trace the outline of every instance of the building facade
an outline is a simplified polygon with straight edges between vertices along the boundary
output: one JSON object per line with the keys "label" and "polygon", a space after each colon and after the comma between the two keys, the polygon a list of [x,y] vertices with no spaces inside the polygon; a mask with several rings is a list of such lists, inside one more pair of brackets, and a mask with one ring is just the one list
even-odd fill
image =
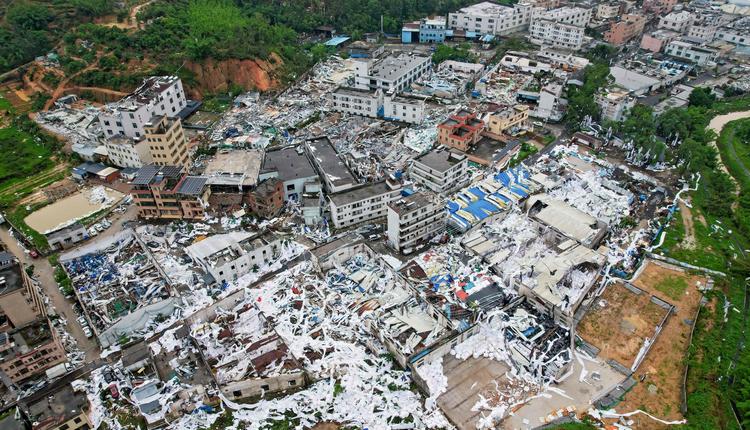
{"label": "building facade", "polygon": [[434,192],[444,194],[448,193],[464,185],[468,180],[468,159],[466,155],[455,151],[440,149],[435,149],[413,160],[409,170],[410,178],[417,183]]}
{"label": "building facade", "polygon": [[398,96],[389,96],[384,97],[383,111],[383,115],[385,119],[404,122],[411,124],[419,124],[423,121],[425,113],[425,102],[420,99],[409,98]]}
{"label": "building facade", "polygon": [[131,94],[117,102],[107,105],[98,117],[106,138],[122,135],[133,138],[139,138],[145,135],[144,127],[147,122],[151,121],[152,117],[165,115],[175,116],[187,106],[187,101],[181,80],[175,76],[148,77],[142,85]]}
{"label": "building facade", "polygon": [[397,56],[389,56],[382,59],[356,59],[355,64],[355,89],[372,90],[380,89],[387,93],[395,94],[406,89],[432,67],[431,57],[411,54],[401,54]]}
{"label": "building facade", "polygon": [[621,10],[621,6],[619,2],[613,2],[609,3],[603,3],[598,5],[596,11],[596,18],[600,20],[607,20],[617,18],[620,14]]}
{"label": "building facade", "polygon": [[143,137],[135,139],[123,135],[119,135],[106,139],[105,144],[107,151],[109,162],[119,167],[128,168],[139,168],[153,161],[151,155],[149,142]]}
{"label": "building facade", "polygon": [[675,32],[667,30],[658,30],[648,34],[644,34],[641,40],[640,47],[642,49],[656,53],[662,52],[669,43],[675,40],[679,37],[679,34]]}
{"label": "building facade", "polygon": [[265,154],[263,162],[258,179],[262,181],[269,178],[277,178],[282,181],[282,185],[284,192],[284,201],[301,201],[307,184],[319,184],[319,178],[309,160],[306,156],[302,146],[290,147],[268,151]]}
{"label": "building facade", "polygon": [[605,32],[604,37],[605,41],[614,45],[621,45],[641,35],[647,20],[644,16],[631,14],[628,14],[623,16],[621,20],[612,24],[609,30]]}
{"label": "building facade", "polygon": [[627,113],[635,104],[635,98],[630,96],[629,91],[618,89],[611,89],[595,96],[595,102],[600,106],[602,117],[613,121],[622,121],[625,117]]}
{"label": "building facade", "polygon": [[398,199],[388,205],[387,226],[387,234],[388,244],[397,251],[404,253],[409,253],[418,245],[433,238],[444,231],[446,224],[446,211],[442,201],[431,195],[424,193],[415,193],[409,196]]}
{"label": "building facade", "polygon": [[529,108],[525,105],[517,105],[512,107],[507,107],[500,111],[490,114],[487,120],[488,123],[487,128],[489,132],[499,135],[510,129],[523,126],[527,122],[529,115]]}
{"label": "building facade", "polygon": [[693,15],[687,11],[683,11],[681,12],[673,12],[660,18],[658,25],[658,29],[664,29],[684,34],[693,23],[694,19]]}
{"label": "building facade", "polygon": [[381,112],[380,110],[383,105],[383,95],[382,90],[377,90],[373,92],[368,90],[354,88],[338,87],[331,95],[331,102],[333,111],[374,118],[378,117]]}
{"label": "building facade", "polygon": [[138,216],[145,219],[183,219],[202,220],[205,215],[205,208],[210,196],[210,188],[206,186],[207,178],[197,176],[190,176],[183,174],[181,166],[160,166],[151,164],[140,168],[132,182],[131,194],[138,209]]}
{"label": "building facade", "polygon": [[468,6],[448,15],[448,27],[453,30],[459,30],[481,34],[506,35],[524,30],[528,27],[531,17],[532,5],[527,2],[520,2],[511,7],[485,1],[474,5]]}
{"label": "building facade", "polygon": [[666,54],[680,59],[687,60],[701,66],[705,65],[716,60],[719,54],[717,50],[711,48],[705,47],[679,40],[675,40],[668,44],[665,50]]}
{"label": "building facade", "polygon": [[549,11],[539,8],[534,9],[529,30],[529,40],[537,44],[557,48],[562,48],[572,50],[578,50],[583,47],[585,35],[585,28],[588,24],[591,18],[592,10],[578,7],[563,7]]}
{"label": "building facade", "polygon": [[341,228],[385,218],[387,214],[388,204],[400,197],[399,185],[390,181],[385,181],[361,186],[343,192],[328,195],[331,219],[334,228]]}
{"label": "building facade", "polygon": [[144,125],[144,130],[146,134],[146,138],[153,163],[162,166],[181,166],[185,168],[189,167],[191,163],[190,155],[188,149],[187,140],[179,118],[165,116],[154,116],[149,122]]}

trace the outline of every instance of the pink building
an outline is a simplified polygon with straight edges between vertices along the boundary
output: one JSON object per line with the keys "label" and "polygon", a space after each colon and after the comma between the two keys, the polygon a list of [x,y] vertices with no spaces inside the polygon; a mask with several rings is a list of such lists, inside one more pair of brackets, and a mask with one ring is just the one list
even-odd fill
{"label": "pink building", "polygon": [[645,12],[650,12],[658,15],[659,14],[670,13],[673,9],[676,4],[677,4],[677,0],[644,0],[642,8]]}
{"label": "pink building", "polygon": [[613,45],[621,45],[638,36],[642,33],[647,19],[644,16],[631,14],[625,14],[620,21],[611,24],[610,30],[606,31],[604,35],[604,40]]}
{"label": "pink building", "polygon": [[669,43],[677,38],[680,34],[667,30],[658,30],[648,34],[644,34],[639,48],[656,53],[661,52]]}

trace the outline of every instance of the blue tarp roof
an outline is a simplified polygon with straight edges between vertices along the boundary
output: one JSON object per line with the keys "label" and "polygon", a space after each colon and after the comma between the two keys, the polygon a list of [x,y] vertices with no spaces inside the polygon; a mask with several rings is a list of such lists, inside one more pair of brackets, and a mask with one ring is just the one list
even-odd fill
{"label": "blue tarp roof", "polygon": [[351,39],[347,36],[337,36],[324,43],[325,46],[337,46]]}

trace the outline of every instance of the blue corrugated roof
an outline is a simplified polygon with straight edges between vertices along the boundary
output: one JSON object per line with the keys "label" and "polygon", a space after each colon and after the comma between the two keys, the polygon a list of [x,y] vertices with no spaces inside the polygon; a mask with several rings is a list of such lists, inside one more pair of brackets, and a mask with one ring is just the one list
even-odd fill
{"label": "blue corrugated roof", "polygon": [[337,46],[351,39],[347,36],[337,36],[324,43],[325,46]]}

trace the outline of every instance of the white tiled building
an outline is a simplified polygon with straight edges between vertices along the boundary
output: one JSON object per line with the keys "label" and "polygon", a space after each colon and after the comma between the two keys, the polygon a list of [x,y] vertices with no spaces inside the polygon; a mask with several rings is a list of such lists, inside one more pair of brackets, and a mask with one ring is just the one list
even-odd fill
{"label": "white tiled building", "polygon": [[416,193],[393,202],[388,205],[387,226],[387,232],[388,244],[396,250],[407,254],[416,246],[425,241],[429,240],[442,232],[446,224],[446,211],[443,202],[433,195],[424,193]]}
{"label": "white tiled building", "polygon": [[448,28],[455,30],[459,30],[475,32],[483,34],[505,35],[525,30],[529,24],[531,16],[532,4],[523,1],[516,4],[512,7],[504,6],[489,2],[483,2],[468,6],[448,15]]}
{"label": "white tiled building", "polygon": [[668,55],[689,61],[701,66],[713,61],[715,61],[719,54],[717,50],[710,48],[679,40],[675,40],[667,45],[665,52]]}
{"label": "white tiled building", "polygon": [[681,12],[673,12],[661,18],[658,25],[658,28],[683,33],[687,31],[693,23],[694,19],[693,15],[687,11],[683,11]]}
{"label": "white tiled building", "polygon": [[105,140],[105,146],[107,150],[109,162],[117,166],[125,168],[129,167],[136,168],[142,167],[153,162],[148,142],[146,138],[135,139],[120,135]]}
{"label": "white tiled building", "polygon": [[612,121],[621,121],[625,118],[626,114],[635,104],[635,98],[631,96],[628,91],[619,89],[612,89],[596,95],[595,99],[596,103],[600,106],[602,118],[608,119]]}
{"label": "white tiled building", "polygon": [[385,181],[357,187],[338,193],[328,195],[331,219],[334,228],[342,228],[387,217],[387,208],[389,203],[396,200],[400,197],[399,185]]}
{"label": "white tiled building", "polygon": [[406,89],[423,74],[432,68],[431,56],[425,56],[406,54],[401,54],[397,56],[391,56],[381,59],[358,59],[355,63],[355,89],[370,90],[380,89],[387,93],[397,93]]}
{"label": "white tiled building", "polygon": [[557,48],[562,48],[572,50],[577,50],[582,48],[585,36],[585,28],[591,18],[591,9],[587,9],[578,7],[564,7],[548,11],[538,8],[533,11],[529,33],[529,40],[537,44]]}
{"label": "white tiled building", "polygon": [[174,118],[187,104],[185,93],[180,79],[175,76],[162,76],[147,78],[142,85],[131,94],[117,102],[106,105],[103,111],[99,116],[99,120],[106,138],[121,135],[134,138],[139,138],[145,135],[144,125],[154,117],[166,115]]}
{"label": "white tiled building", "polygon": [[447,193],[464,185],[468,180],[468,159],[465,154],[450,150],[442,149],[436,149],[413,160],[410,170],[410,176],[414,181],[431,190],[438,193]]}
{"label": "white tiled building", "polygon": [[383,94],[381,90],[377,90],[373,92],[368,90],[353,88],[339,87],[331,94],[332,108],[333,111],[358,115],[374,118],[378,117],[378,112],[383,103]]}
{"label": "white tiled building", "polygon": [[386,119],[405,122],[412,124],[420,124],[424,118],[425,112],[425,104],[423,100],[403,97],[399,96],[386,96],[384,99],[383,110],[383,114]]}

